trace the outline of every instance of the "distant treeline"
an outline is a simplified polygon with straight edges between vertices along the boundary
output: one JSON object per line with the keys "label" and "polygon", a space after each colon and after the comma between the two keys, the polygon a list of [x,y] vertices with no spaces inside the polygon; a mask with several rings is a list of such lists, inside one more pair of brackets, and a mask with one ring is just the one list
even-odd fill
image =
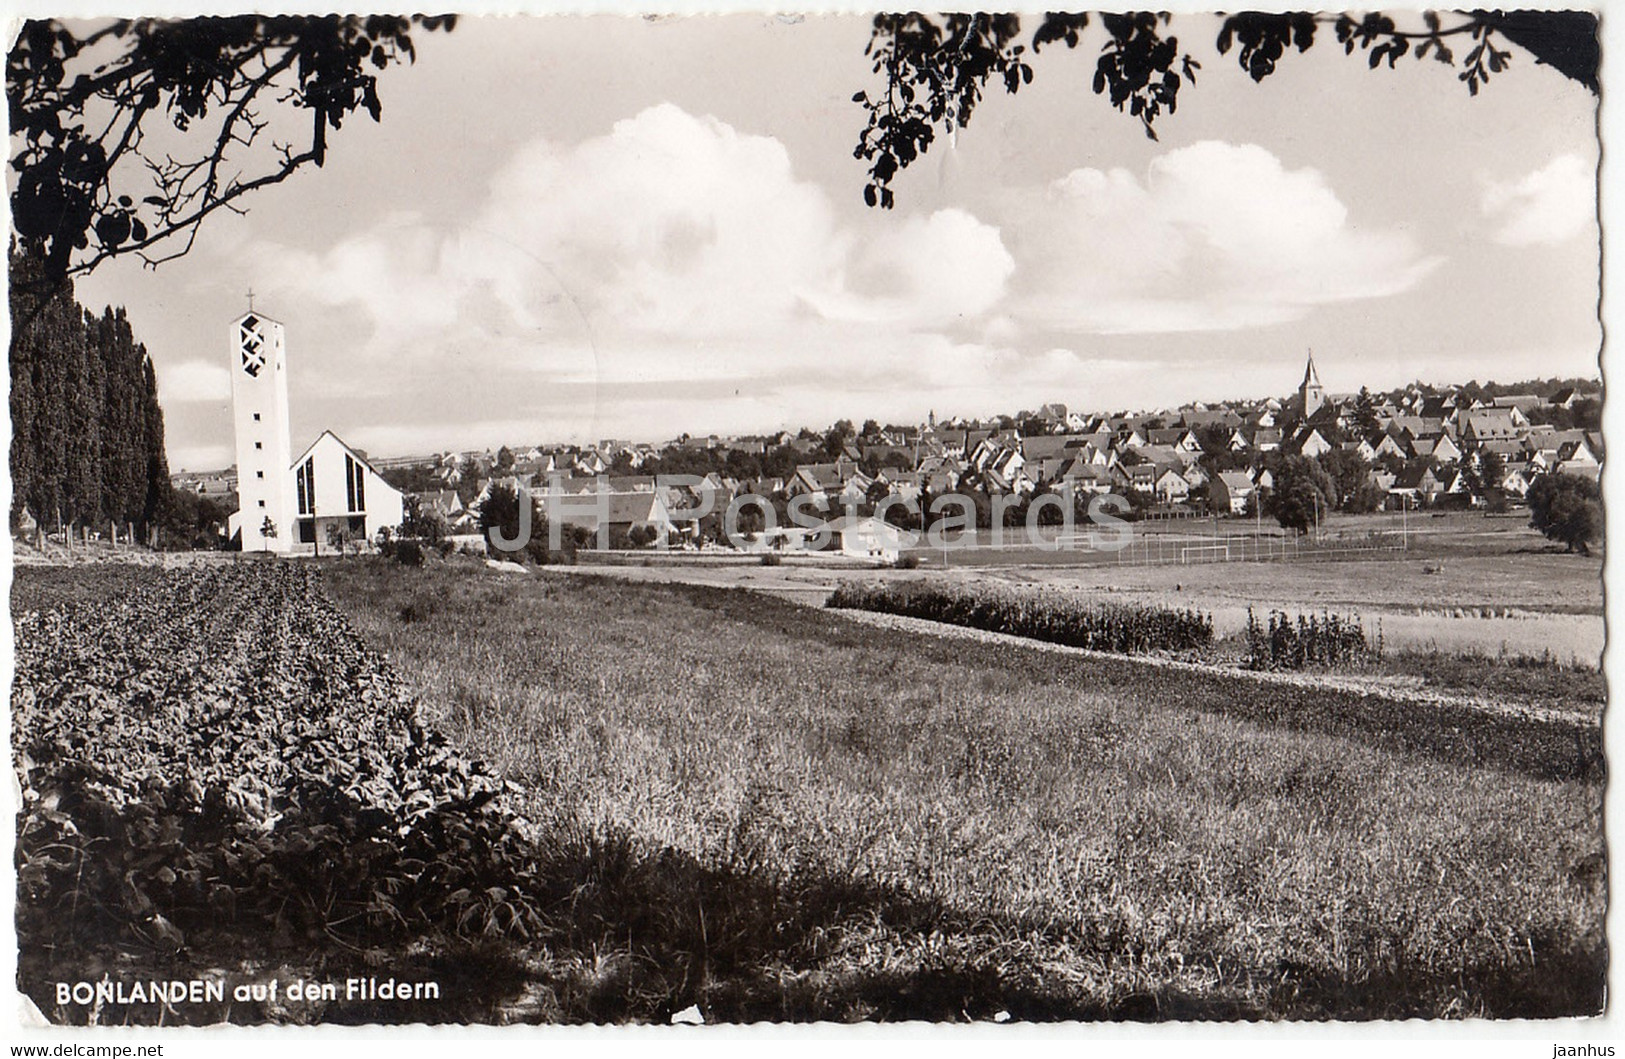
{"label": "distant treeline", "polygon": [[171,493],[165,452],[163,415],[159,406],[153,366],[144,346],[135,340],[123,308],[105,310],[99,317],[79,306],[69,283],[43,301],[37,263],[14,252],[10,256],[10,311],[14,331],[10,347],[13,497],[11,515],[15,524],[25,509],[48,529],[58,524],[133,524],[143,531],[165,515]]}

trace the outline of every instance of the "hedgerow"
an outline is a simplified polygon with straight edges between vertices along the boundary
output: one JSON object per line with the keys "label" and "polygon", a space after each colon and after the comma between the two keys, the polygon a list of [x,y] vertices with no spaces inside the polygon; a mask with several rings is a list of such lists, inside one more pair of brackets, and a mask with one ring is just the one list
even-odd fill
{"label": "hedgerow", "polygon": [[1212,616],[1196,610],[1108,601],[1086,601],[1063,595],[987,585],[965,586],[923,581],[876,583],[843,582],[829,598],[828,607],[858,609],[924,619],[1078,647],[1117,653],[1195,650],[1213,641]]}

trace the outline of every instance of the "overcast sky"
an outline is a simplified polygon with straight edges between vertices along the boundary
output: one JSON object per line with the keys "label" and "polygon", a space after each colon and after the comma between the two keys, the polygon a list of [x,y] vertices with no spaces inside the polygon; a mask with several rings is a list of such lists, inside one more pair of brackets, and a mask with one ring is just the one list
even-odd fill
{"label": "overcast sky", "polygon": [[465,18],[451,35],[420,35],[418,63],[383,77],[383,123],[354,118],[332,138],[329,162],[252,197],[248,216],[211,220],[190,256],[152,271],[117,261],[78,284],[81,302],[124,304],[157,363],[173,468],[206,469],[231,462],[227,333],[252,285],[258,308],[287,325],[296,451],[325,427],[377,455],[608,437],[655,441],[681,433],[752,432],[873,417],[885,422],[1012,412],[1048,401],[1101,410],[1290,392],[1310,346],[1328,389],[1598,373],[1595,97],[1522,53],[1474,99],[1444,66],[1406,60],[1393,72],[1344,57],[1331,35],[1259,86],[1211,48],[1218,21],[1186,13],[1172,27],[1204,67],[1152,140],[1089,89],[1094,44],[1039,55],[1034,83],[1016,96],[990,95],[954,144],[943,141],[895,183],[898,207],[888,213],[863,206],[864,165],[851,156],[864,117],[851,95],[876,83],[864,55],[866,18]]}

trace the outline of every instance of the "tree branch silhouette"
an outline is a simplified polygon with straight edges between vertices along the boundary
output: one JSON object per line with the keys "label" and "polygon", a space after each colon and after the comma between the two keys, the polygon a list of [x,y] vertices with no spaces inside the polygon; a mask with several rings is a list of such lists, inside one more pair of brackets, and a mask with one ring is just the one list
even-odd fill
{"label": "tree branch silhouette", "polygon": [[[43,263],[39,283],[46,299],[66,281],[118,256],[134,254],[150,267],[188,252],[204,219],[221,210],[242,212],[241,199],[310,165],[323,165],[329,132],[358,110],[380,120],[377,72],[414,58],[413,31],[452,30],[456,16],[248,16],[178,20],[120,20],[81,34],[56,21],[28,21],[7,57],[7,96],[15,148],[11,163],[18,179],[11,197],[13,223],[20,250]],[[291,122],[300,111],[309,111],[310,133],[299,145],[270,138],[274,126]]]}
{"label": "tree branch silhouette", "polygon": [[[1001,83],[1011,95],[1034,80],[1030,55],[1053,43],[1077,50],[1094,21],[1104,30],[1091,89],[1108,98],[1114,108],[1139,120],[1146,135],[1156,140],[1155,122],[1165,113],[1174,113],[1182,85],[1195,83],[1199,64],[1168,34],[1173,16],[1141,12],[1120,14],[1052,13],[1042,16],[1027,42],[1022,42],[1021,16],[1009,14],[927,16],[919,13],[877,15],[866,52],[885,84],[882,92],[858,91],[852,98],[868,115],[853,156],[870,164],[863,194],[869,206],[894,207],[894,176],[927,153],[939,128],[949,135],[967,126],[989,83]],[[1404,28],[1380,11],[1362,16],[1245,12],[1225,17],[1215,45],[1222,56],[1234,49],[1239,67],[1257,83],[1271,75],[1288,55],[1313,48],[1320,28],[1329,24],[1345,55],[1362,54],[1372,70],[1384,64],[1393,70],[1406,55],[1450,66],[1472,95],[1514,63],[1514,47],[1598,94],[1599,49],[1596,14],[1580,11],[1476,11],[1445,14],[1423,12],[1419,27]],[[1463,35],[1471,42],[1459,60],[1450,44]]]}

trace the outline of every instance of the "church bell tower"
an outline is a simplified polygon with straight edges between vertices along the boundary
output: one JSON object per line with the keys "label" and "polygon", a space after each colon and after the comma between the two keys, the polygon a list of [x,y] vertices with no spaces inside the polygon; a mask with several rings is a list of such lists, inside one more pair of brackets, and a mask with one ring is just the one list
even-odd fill
{"label": "church bell tower", "polygon": [[251,300],[250,311],[232,323],[230,346],[241,540],[243,552],[289,552],[295,537],[288,483],[291,452],[284,326],[253,310]]}
{"label": "church bell tower", "polygon": [[1300,398],[1302,409],[1302,417],[1306,421],[1313,417],[1325,404],[1325,393],[1316,371],[1311,350],[1309,352],[1305,375],[1300,388]]}

